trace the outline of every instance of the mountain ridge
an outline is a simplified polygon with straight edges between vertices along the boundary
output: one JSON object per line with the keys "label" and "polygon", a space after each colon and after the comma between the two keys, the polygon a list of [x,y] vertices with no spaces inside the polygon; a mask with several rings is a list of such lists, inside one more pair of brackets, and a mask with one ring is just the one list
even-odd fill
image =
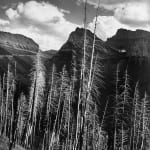
{"label": "mountain ridge", "polygon": [[12,49],[12,48],[16,50],[17,51],[23,50],[28,52],[35,53],[39,51],[39,45],[30,38],[20,34],[13,34],[8,32],[4,32],[0,31],[0,46],[6,49],[7,49],[8,52],[11,53],[11,49],[10,51],[9,48]]}
{"label": "mountain ridge", "polygon": [[115,35],[110,38],[106,41],[106,45],[110,45],[117,49],[121,50],[125,50],[126,51],[128,56],[146,56],[146,57],[150,56],[150,32],[144,30],[140,30],[132,31],[124,29],[119,29]]}

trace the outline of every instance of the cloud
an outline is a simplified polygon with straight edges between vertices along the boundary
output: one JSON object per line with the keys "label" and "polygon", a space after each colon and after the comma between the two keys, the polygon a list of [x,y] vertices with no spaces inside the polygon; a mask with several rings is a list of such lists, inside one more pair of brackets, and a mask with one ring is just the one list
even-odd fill
{"label": "cloud", "polygon": [[64,19],[64,15],[57,7],[52,5],[48,3],[42,2],[41,3],[34,1],[30,1],[26,3],[25,4],[21,3],[18,5],[17,10],[19,14],[23,17],[32,21],[38,22],[41,23],[48,23],[52,21],[53,19],[58,18],[61,20],[62,19]]}
{"label": "cloud", "polygon": [[72,13],[68,10],[61,9],[59,10],[63,13],[69,14]]}
{"label": "cloud", "polygon": [[129,3],[118,6],[119,7],[115,9],[115,11],[114,15],[116,18],[117,19],[121,22],[125,24],[133,25],[138,26],[144,25],[145,24],[149,24],[150,22],[150,15],[149,11],[150,5],[147,3],[143,3],[131,2],[133,3]]}
{"label": "cloud", "polygon": [[[111,37],[116,34],[117,30],[121,28],[124,28],[130,30],[135,30],[138,28],[136,27],[132,27],[119,22],[114,16],[98,16],[97,22],[96,35],[100,38],[105,41],[107,40],[107,38]],[[91,23],[89,23],[88,27],[92,32],[94,31],[95,23],[96,18],[95,17]],[[141,29],[145,30],[150,31],[150,25],[145,25],[147,26],[142,26],[137,29]]]}
{"label": "cloud", "polygon": [[9,24],[9,21],[8,20],[0,19],[0,26],[5,26]]}
{"label": "cloud", "polygon": [[15,8],[11,8],[7,9],[5,13],[8,18],[6,26],[2,26],[1,21],[0,19],[0,28],[1,30],[9,32],[22,34],[26,36],[30,37],[34,40],[39,44],[41,49],[45,50],[52,49],[59,49],[66,40],[67,40],[68,36],[78,25],[74,24],[70,22],[65,19],[65,14],[70,12],[66,10],[60,9],[57,7],[47,2],[27,1],[29,2],[23,3],[19,3]]}
{"label": "cloud", "polygon": [[[109,11],[111,11],[115,12],[110,14],[115,17],[118,21],[124,24],[128,24],[127,25],[140,27],[144,25],[150,24],[150,1],[148,0],[100,0],[100,8],[102,7]],[[97,7],[99,0],[87,0],[88,4],[93,5],[95,7]],[[86,1],[84,0],[77,0],[81,2]]]}
{"label": "cloud", "polygon": [[12,20],[18,17],[19,17],[19,15],[17,11],[12,9],[13,8],[9,8],[9,9],[5,11],[7,12],[5,12],[9,19]]}
{"label": "cloud", "polygon": [[[116,5],[125,3],[134,2],[147,2],[150,0],[100,0],[100,5]],[[96,7],[97,7],[97,6],[99,2],[99,0],[87,0],[87,3]],[[86,1],[84,0],[77,0],[77,3],[78,5]]]}
{"label": "cloud", "polygon": [[[128,27],[122,24],[112,16],[98,16],[97,20],[97,24],[96,33],[98,37],[105,41],[106,41],[107,38],[113,36],[119,28],[126,28]],[[92,31],[93,31],[95,26],[95,22],[96,18],[94,18],[92,22],[88,25],[88,28]]]}

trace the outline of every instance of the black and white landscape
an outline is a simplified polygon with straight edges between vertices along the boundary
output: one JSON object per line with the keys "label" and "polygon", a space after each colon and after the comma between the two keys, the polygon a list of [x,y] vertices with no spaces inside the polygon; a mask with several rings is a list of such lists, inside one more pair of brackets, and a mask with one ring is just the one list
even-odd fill
{"label": "black and white landscape", "polygon": [[8,0],[1,1],[0,13],[0,97],[0,150],[150,150],[150,19],[149,12],[150,4],[148,0],[89,0],[85,1],[79,0],[44,0],[42,1],[14,0],[14,2]]}

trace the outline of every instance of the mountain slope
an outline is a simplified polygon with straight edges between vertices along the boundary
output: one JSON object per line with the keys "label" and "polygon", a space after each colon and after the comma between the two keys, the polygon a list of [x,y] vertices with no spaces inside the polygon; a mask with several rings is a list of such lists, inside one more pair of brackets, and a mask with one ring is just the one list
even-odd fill
{"label": "mountain slope", "polygon": [[39,48],[38,44],[36,44],[33,40],[22,35],[17,34],[13,34],[5,32],[2,32],[1,30],[0,35],[0,48],[4,49],[2,50],[0,50],[0,54],[5,50],[7,52],[11,54],[25,54],[23,53],[27,54],[34,53],[38,52]]}

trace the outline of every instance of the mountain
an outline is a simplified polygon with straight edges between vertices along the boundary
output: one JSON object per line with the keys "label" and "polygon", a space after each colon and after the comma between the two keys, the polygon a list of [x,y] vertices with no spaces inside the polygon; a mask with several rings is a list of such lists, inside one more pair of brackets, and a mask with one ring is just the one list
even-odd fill
{"label": "mountain", "polygon": [[131,31],[129,30],[123,29],[119,29],[115,35],[107,40],[106,45],[110,45],[120,50],[121,51],[126,51],[128,56],[149,56],[150,54],[150,33],[146,31],[142,30]]}
{"label": "mountain", "polygon": [[5,32],[2,32],[1,30],[0,35],[0,54],[5,54],[9,55],[10,54],[15,55],[19,54],[20,55],[28,54],[28,55],[37,53],[39,49],[39,45],[36,43],[31,39],[19,34],[13,34]]}
{"label": "mountain", "polygon": [[[71,33],[66,43],[61,47],[60,52],[72,51],[73,52],[78,53],[76,52],[81,53],[83,49],[84,38],[85,36],[85,30],[82,28],[77,28],[76,30]],[[96,36],[95,37],[95,50],[100,52],[101,54],[106,56],[107,57],[114,55],[118,54],[117,53],[117,52],[106,46],[104,41],[103,41]],[[86,30],[86,48],[88,52],[90,52],[92,48],[93,44],[94,35],[90,30]]]}
{"label": "mountain", "polygon": [[37,53],[40,52],[42,57],[43,61],[45,61],[48,59],[49,59],[55,55],[56,51],[52,50],[43,52],[44,51],[39,50],[39,45],[30,38],[26,37],[22,35],[17,34],[13,34],[5,32],[0,31],[0,74],[2,75],[7,73],[8,65],[9,63],[11,67],[11,69],[14,73],[15,69],[15,65],[16,67],[17,80],[19,85],[23,90],[26,93],[28,93],[28,88],[27,88],[30,84],[30,79],[29,75],[31,71],[33,63],[33,61],[35,58]]}
{"label": "mountain", "polygon": [[[73,60],[73,59],[77,59],[75,60],[80,62],[83,51],[84,43],[85,30],[82,28],[78,28],[70,34],[68,39],[52,59],[51,59],[49,63],[50,65],[52,60],[56,65],[59,70],[61,70],[64,65],[70,70]],[[119,57],[123,54],[120,55],[119,51],[116,50],[111,47],[106,45],[105,42],[100,39],[96,36],[95,39],[95,46],[94,46],[96,54],[97,53],[99,53],[100,57],[101,57],[104,59],[114,59]],[[91,31],[87,30],[86,31],[86,55],[91,55],[93,44],[94,35]]]}
{"label": "mountain", "polygon": [[[137,62],[141,64],[149,54],[150,50],[150,33],[146,31],[141,30],[131,31],[124,29],[119,29],[115,36],[110,38],[105,42],[100,39],[96,36],[95,39],[95,50],[103,60],[105,67],[105,76],[109,74],[114,71],[113,68],[115,69],[115,65],[120,61],[125,65],[130,57],[135,57],[130,59],[129,63],[132,62],[130,65],[129,70],[135,70],[140,77],[137,64],[134,68],[134,66]],[[17,34],[13,34],[5,32],[0,32],[0,66],[1,74],[6,73],[7,71],[8,62],[14,67],[16,61],[18,80],[25,84],[29,83],[29,75],[35,56],[39,50],[39,46],[31,39],[22,35]],[[60,49],[59,51],[52,50],[46,51],[41,51],[41,55],[46,63],[47,69],[49,69],[52,63],[55,63],[58,70],[61,70],[64,65],[66,65],[68,71],[72,66],[73,59],[80,62],[83,50],[83,47],[85,31],[83,28],[78,28],[70,34],[68,39]],[[86,32],[86,51],[89,56],[92,50],[94,34],[88,30]],[[142,57],[139,59],[138,57]]]}
{"label": "mountain", "polygon": [[57,52],[56,50],[49,50],[45,51],[41,51],[42,58],[43,57],[47,59],[49,59],[53,57]]}

